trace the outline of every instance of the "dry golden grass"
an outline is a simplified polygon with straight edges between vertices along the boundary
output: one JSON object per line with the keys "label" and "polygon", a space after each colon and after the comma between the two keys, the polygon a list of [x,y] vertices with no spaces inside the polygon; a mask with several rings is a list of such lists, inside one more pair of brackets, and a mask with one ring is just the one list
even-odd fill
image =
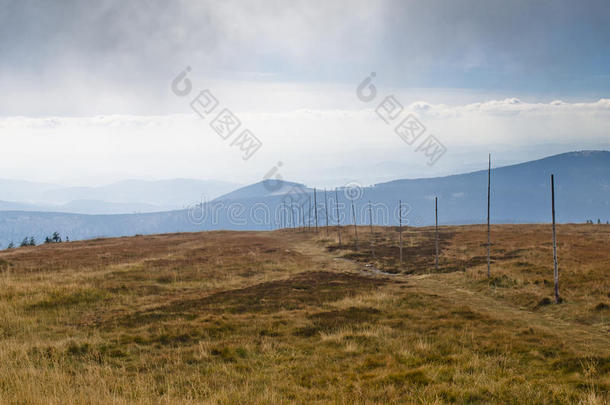
{"label": "dry golden grass", "polygon": [[[332,233],[283,231],[269,232],[218,232],[146,236],[56,244],[0,251],[0,403],[62,404],[67,403],[423,403],[608,403],[610,385],[609,290],[610,228],[606,226],[563,225],[558,228],[562,305],[546,304],[545,298],[552,298],[552,262],[549,227],[544,225],[494,225],[492,279],[486,277],[484,226],[446,227],[441,228],[441,273],[433,273],[434,245],[432,229],[407,229],[404,233],[405,261],[399,265],[396,228],[375,228],[374,258],[371,254],[368,228],[359,228],[360,251],[354,251],[349,227],[344,228],[344,245],[339,249]],[[394,274],[379,274],[374,269]]]}

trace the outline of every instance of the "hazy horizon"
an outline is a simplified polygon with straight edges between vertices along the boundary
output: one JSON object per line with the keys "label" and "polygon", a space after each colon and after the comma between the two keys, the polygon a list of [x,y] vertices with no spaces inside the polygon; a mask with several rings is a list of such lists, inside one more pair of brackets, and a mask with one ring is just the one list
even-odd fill
{"label": "hazy horizon", "polygon": [[[236,189],[242,187],[257,183],[264,180],[255,178],[250,182],[235,182],[227,180],[215,178],[197,178],[179,177],[121,178],[105,182],[81,183],[51,182],[26,178],[10,178],[0,176],[0,181],[12,181],[28,183],[38,183],[61,188],[100,188],[130,182],[139,182],[154,183],[159,182],[182,181],[219,182],[233,185]],[[347,176],[342,179],[331,179],[327,181],[323,179],[314,179],[309,182],[301,181],[284,177],[281,180],[303,184],[308,187],[327,187],[331,188],[344,186],[349,183],[357,183],[361,186],[365,187],[380,183],[398,180],[428,179],[438,177],[444,177],[454,175],[465,174],[486,169],[483,167],[476,168],[473,164],[464,166],[463,170],[454,171],[440,174],[433,174],[413,177],[397,175],[388,175],[379,177],[380,181],[360,182],[351,177]],[[566,147],[558,146],[559,150],[566,150],[561,152],[550,154],[533,153],[532,158],[524,160],[498,160],[494,154],[493,168],[496,168],[520,164],[542,159],[561,154],[573,152],[594,151],[610,151],[610,145],[605,149],[570,149]]]}

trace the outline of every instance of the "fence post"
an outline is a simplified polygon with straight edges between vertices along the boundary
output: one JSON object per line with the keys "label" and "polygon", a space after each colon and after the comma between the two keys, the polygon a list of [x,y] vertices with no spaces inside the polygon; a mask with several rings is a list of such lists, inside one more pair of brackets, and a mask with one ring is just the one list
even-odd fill
{"label": "fence post", "polygon": [[358,251],[358,241],[357,228],[355,211],[354,204],[353,200],[351,200],[352,216],[353,221],[354,225],[355,239],[355,250]]}
{"label": "fence post", "polygon": [[372,209],[371,202],[369,199],[369,213],[370,223],[371,243],[370,245],[371,249],[371,255],[374,259],[375,256],[374,249],[374,235],[373,228]]}
{"label": "fence post", "polygon": [[337,188],[335,188],[336,200],[336,205],[337,223],[337,229],[338,233],[339,245],[341,248],[341,239],[340,220],[338,202],[338,193]]}
{"label": "fence post", "polygon": [[329,234],[329,221],[328,212],[328,204],[327,193],[326,188],[324,188],[325,206],[326,225],[326,235],[328,238]]}
{"label": "fence post", "polygon": [[402,236],[402,204],[400,199],[399,201],[399,261],[400,265],[402,265],[403,259]]}
{"label": "fence post", "polygon": [[438,210],[437,197],[435,197],[435,249],[436,253],[435,262],[435,268],[437,272],[438,270],[439,258],[439,245],[438,224]]}
{"label": "fence post", "polygon": [[490,278],[490,251],[491,247],[490,230],[490,184],[491,162],[491,154],[489,154],[488,159],[488,177],[487,200],[487,277]]}
{"label": "fence post", "polygon": [[317,203],[317,199],[316,188],[314,188],[314,200],[315,224],[316,234],[318,231],[318,220]]}
{"label": "fence post", "polygon": [[560,302],[559,289],[559,281],[558,262],[557,258],[556,237],[556,232],[555,209],[555,203],[554,180],[554,176],[555,175],[551,174],[551,183],[552,205],[552,219],[553,241],[553,247],[554,269],[554,287],[555,301],[557,304]]}

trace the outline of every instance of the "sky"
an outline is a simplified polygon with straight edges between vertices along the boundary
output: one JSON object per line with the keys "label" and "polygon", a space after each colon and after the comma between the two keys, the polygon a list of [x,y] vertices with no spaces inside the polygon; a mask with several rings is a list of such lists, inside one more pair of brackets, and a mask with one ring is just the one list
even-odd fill
{"label": "sky", "polygon": [[[352,181],[368,184],[399,178],[431,177],[485,168],[488,153],[492,153],[495,165],[514,163],[573,150],[610,148],[610,10],[605,1],[521,1],[469,0],[416,2],[407,0],[259,1],[72,1],[0,0],[0,177],[72,185],[97,185],[130,178],[152,179],[189,178],[224,180],[246,184],[261,180],[270,173],[313,186],[336,186]],[[242,124],[225,139],[212,128],[212,120],[227,108]],[[405,141],[395,130],[405,117],[414,117],[425,130],[416,140]],[[196,113],[191,104],[204,89],[218,102],[210,114]],[[246,128],[262,145],[246,159],[237,139]],[[381,107],[393,100],[401,105],[400,114],[383,117]],[[376,95],[370,102],[363,95],[371,85]],[[426,156],[430,142],[435,142],[437,155]],[[190,84],[189,94],[177,95],[186,85],[185,78]],[[176,79],[188,67],[186,77]]]}

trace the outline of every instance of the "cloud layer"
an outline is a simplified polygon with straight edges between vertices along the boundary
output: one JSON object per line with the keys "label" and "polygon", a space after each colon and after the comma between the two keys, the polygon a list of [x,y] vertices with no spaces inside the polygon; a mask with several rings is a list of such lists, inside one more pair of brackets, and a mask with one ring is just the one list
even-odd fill
{"label": "cloud layer", "polygon": [[127,177],[153,178],[180,177],[210,178],[242,182],[258,181],[281,160],[284,178],[316,184],[326,184],[339,179],[351,179],[367,183],[398,177],[432,176],[466,170],[483,159],[487,150],[493,153],[501,160],[515,161],[511,151],[531,149],[534,158],[565,150],[589,148],[608,148],[608,129],[610,125],[610,100],[604,99],[589,103],[570,103],[555,101],[547,103],[528,103],[514,98],[453,106],[427,103],[422,101],[411,103],[406,109],[416,114],[430,133],[435,135],[449,150],[434,167],[427,166],[425,156],[401,140],[394,132],[394,125],[385,124],[372,108],[348,110],[332,109],[302,109],[280,112],[261,112],[235,111],[244,126],[251,130],[263,143],[263,147],[248,161],[243,161],[241,153],[211,130],[210,123],[193,113],[152,116],[117,115],[86,117],[8,117],[0,119],[0,132],[5,140],[0,156],[0,167],[5,176],[68,183],[102,183]]}

